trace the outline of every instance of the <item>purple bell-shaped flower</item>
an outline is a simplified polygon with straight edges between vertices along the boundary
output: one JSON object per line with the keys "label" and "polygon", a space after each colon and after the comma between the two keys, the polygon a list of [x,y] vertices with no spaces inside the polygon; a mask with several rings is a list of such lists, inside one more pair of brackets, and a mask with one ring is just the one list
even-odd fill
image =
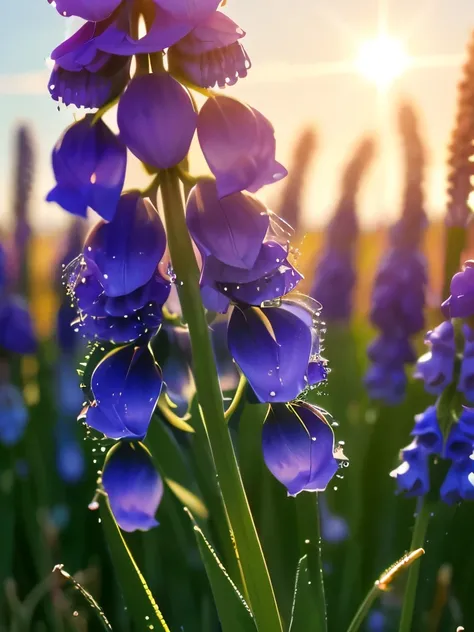
{"label": "purple bell-shaped flower", "polygon": [[127,159],[125,147],[100,118],[95,124],[89,115],[69,127],[53,151],[53,168],[57,184],[47,196],[47,201],[56,202],[66,210],[75,215],[86,217],[88,206],[106,220],[112,220],[115,214],[124,182]]}
{"label": "purple bell-shaped flower", "polygon": [[187,154],[196,129],[197,116],[190,97],[185,88],[167,73],[137,76],[133,78],[120,100],[118,108],[117,119],[121,138],[133,154],[145,163],[158,169],[165,169],[173,167],[182,161]]}
{"label": "purple bell-shaped flower", "polygon": [[109,20],[98,24],[94,21],[85,24],[72,36],[56,48],[51,54],[54,65],[48,85],[49,92],[55,101],[61,100],[66,106],[74,103],[75,107],[99,108],[118,96],[125,88],[130,79],[131,57],[114,55],[100,51],[96,48],[95,43],[96,37],[107,28]]}
{"label": "purple bell-shaped flower", "polygon": [[286,169],[275,160],[276,144],[272,125],[261,113],[233,98],[219,95],[208,99],[200,111],[198,122],[198,136],[202,151],[211,170],[216,179],[219,198],[245,190],[255,193],[264,185],[279,181],[287,175]]}
{"label": "purple bell-shaped flower", "polygon": [[101,360],[92,374],[91,387],[94,400],[84,411],[87,425],[113,439],[143,439],[147,432],[150,421],[160,395],[162,386],[162,374],[148,346],[136,347],[129,345],[112,351]]}
{"label": "purple bell-shaped flower", "polygon": [[84,244],[84,258],[108,297],[117,297],[129,294],[143,286],[150,280],[163,256],[166,248],[166,237],[163,225],[157,211],[149,201],[143,199],[137,191],[123,194],[118,205],[116,214],[111,222],[99,222],[92,230]]}
{"label": "purple bell-shaped flower", "polygon": [[426,391],[435,395],[439,395],[451,382],[453,378],[455,354],[455,346],[453,325],[449,321],[445,321],[425,336],[425,343],[430,347],[430,351],[418,359],[414,376],[424,380]]}
{"label": "purple bell-shaped flower", "polygon": [[222,88],[228,85],[234,85],[238,79],[246,76],[251,64],[246,52],[239,40],[244,37],[245,32],[223,13],[216,11],[204,22],[200,24],[185,37],[168,50],[168,63],[170,72],[178,77],[182,77],[196,85],[206,88],[211,88],[217,85]]}
{"label": "purple bell-shaped flower", "polygon": [[271,405],[262,430],[262,448],[265,463],[271,472],[287,489],[289,495],[294,496],[303,491],[324,491],[338,469],[339,465],[335,454],[334,433],[323,411],[316,407],[306,403]]}
{"label": "purple bell-shaped flower", "polygon": [[399,491],[404,492],[407,497],[423,496],[428,492],[430,487],[428,462],[430,454],[426,449],[415,440],[409,446],[402,450],[402,463],[394,470],[389,475],[396,479]]}
{"label": "purple bell-shaped flower", "polygon": [[451,293],[447,300],[442,304],[442,310],[446,317],[451,318],[467,318],[474,315],[474,261],[469,260],[465,262],[461,271],[454,275],[451,281],[450,289]]}
{"label": "purple bell-shaped flower", "polygon": [[465,500],[474,500],[474,460],[472,455],[453,462],[440,489],[440,496],[442,501],[448,504],[453,504]]}
{"label": "purple bell-shaped flower", "polygon": [[235,307],[230,318],[228,329],[228,345],[232,356],[248,380],[259,402],[287,402],[295,399],[307,386],[306,375],[312,347],[311,331],[306,323],[290,312],[279,308],[251,308],[243,309]]}
{"label": "purple bell-shaped flower", "polygon": [[107,456],[102,476],[102,483],[104,490],[107,494],[111,509],[117,523],[121,529],[128,532],[138,531],[146,531],[158,525],[155,516],[163,495],[163,483],[153,464],[150,453],[141,443],[120,442],[110,450]]}
{"label": "purple bell-shaped flower", "polygon": [[441,454],[443,449],[443,435],[440,428],[437,415],[436,406],[430,406],[422,413],[415,416],[415,424],[410,436],[415,437],[417,445],[423,448],[428,454]]}

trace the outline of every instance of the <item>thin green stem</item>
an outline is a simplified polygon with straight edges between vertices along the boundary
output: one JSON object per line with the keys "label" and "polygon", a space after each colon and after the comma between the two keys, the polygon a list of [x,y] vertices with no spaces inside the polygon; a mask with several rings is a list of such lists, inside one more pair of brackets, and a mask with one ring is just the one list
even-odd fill
{"label": "thin green stem", "polygon": [[241,562],[245,582],[257,627],[262,632],[281,632],[282,625],[271,581],[246,496],[231,438],[225,419],[221,392],[205,313],[201,300],[199,284],[199,271],[186,225],[179,180],[175,171],[162,171],[161,188],[169,246],[184,319],[188,323],[192,349],[195,381],[200,405],[207,431],[218,480]]}
{"label": "thin green stem", "polygon": [[389,590],[392,583],[400,574],[408,569],[414,569],[413,565],[424,553],[423,548],[418,548],[403,557],[380,576],[369,591],[356,613],[348,628],[347,632],[357,632],[368,614],[374,602],[380,594]]}
{"label": "thin green stem", "polygon": [[100,505],[100,514],[113,565],[131,618],[137,631],[147,629],[161,630],[161,632],[170,632],[161,612],[147,584],[128,547],[112,513],[107,497],[102,497]]}
{"label": "thin green stem", "polygon": [[325,590],[322,564],[321,545],[320,519],[319,512],[318,493],[306,492],[302,492],[295,498],[298,524],[298,535],[301,554],[308,556],[308,566],[311,579],[311,585],[315,600],[318,605],[318,610],[320,617],[318,629],[322,632],[327,632],[327,620]]}
{"label": "thin green stem", "polygon": [[376,582],[366,596],[364,600],[357,611],[348,628],[346,632],[357,632],[364,621],[370,610],[373,604],[376,600],[382,591],[379,586],[378,582]]}
{"label": "thin green stem", "polygon": [[[412,623],[415,606],[416,596],[420,567],[420,563],[416,562],[411,566],[408,574],[408,578],[405,590],[401,616],[399,628],[399,632],[410,632],[412,629]],[[423,546],[431,514],[431,509],[430,504],[426,502],[424,498],[420,498],[420,503],[418,508],[418,512],[413,531],[411,546],[411,550],[421,549]]]}

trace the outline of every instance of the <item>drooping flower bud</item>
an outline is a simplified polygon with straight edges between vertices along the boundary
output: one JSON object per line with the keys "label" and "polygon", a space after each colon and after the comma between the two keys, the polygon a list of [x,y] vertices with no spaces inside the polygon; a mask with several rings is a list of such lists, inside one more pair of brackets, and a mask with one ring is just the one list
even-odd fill
{"label": "drooping flower bud", "polygon": [[425,343],[430,347],[430,351],[419,358],[416,367],[414,377],[420,378],[424,380],[425,388],[427,392],[435,395],[440,395],[445,388],[452,382],[454,372],[455,350],[454,330],[451,322],[445,321],[438,326],[432,331],[428,332],[425,337]]}
{"label": "drooping flower bud", "polygon": [[84,247],[84,257],[108,297],[117,297],[129,294],[147,283],[154,274],[166,248],[166,235],[160,218],[152,203],[142,198],[139,192],[135,191],[121,196],[114,219],[109,222],[99,222],[87,237]]}
{"label": "drooping flower bud", "polygon": [[264,185],[279,181],[287,175],[286,169],[275,160],[276,144],[272,125],[260,112],[233,98],[219,95],[208,99],[200,111],[198,122],[198,136],[202,151],[211,170],[216,179],[218,196],[222,197],[245,190],[255,193]]}
{"label": "drooping flower bud", "polygon": [[167,73],[138,76],[134,77],[119,102],[117,118],[121,138],[133,154],[145,163],[159,169],[172,168],[182,161],[187,154],[196,129],[197,115],[186,89]]}
{"label": "drooping flower bud", "polygon": [[148,347],[136,347],[129,345],[112,351],[102,359],[93,372],[91,386],[94,400],[86,411],[86,421],[88,425],[112,439],[143,439],[147,433],[148,427],[162,388],[162,378],[161,371]]}
{"label": "drooping flower bud", "polygon": [[307,403],[295,403],[291,404],[271,405],[262,430],[262,446],[265,463],[274,476],[287,488],[289,495],[294,496],[303,491],[324,491],[338,469],[338,462],[335,456],[334,433],[323,411]]}
{"label": "drooping flower bud", "polygon": [[264,204],[251,195],[238,192],[219,200],[215,181],[202,179],[192,190],[187,201],[186,220],[191,236],[204,255],[211,255],[219,261],[233,267],[248,270],[253,267],[259,254],[270,223],[267,210]]}
{"label": "drooping flower bud", "polygon": [[163,494],[163,481],[155,469],[149,451],[140,443],[120,442],[109,451],[105,464],[102,479],[103,488],[107,494],[111,509],[119,527],[127,532],[140,531],[146,531],[158,525],[155,516]]}
{"label": "drooping flower bud", "polygon": [[303,318],[283,306],[260,309],[253,306],[246,309],[235,307],[230,318],[228,330],[228,347],[234,359],[248,380],[259,402],[287,402],[293,400],[308,387],[308,368],[314,347],[313,333],[311,327]]}
{"label": "drooping flower bud", "polygon": [[422,413],[415,416],[415,424],[411,434],[416,440],[417,444],[430,454],[441,454],[443,449],[443,435],[439,426],[436,408],[435,406],[430,406]]}
{"label": "drooping flower bud", "polygon": [[441,500],[447,504],[453,504],[465,500],[474,500],[474,459],[472,455],[453,462],[440,489],[440,494]]}
{"label": "drooping flower bud", "polygon": [[469,260],[464,263],[462,271],[455,274],[451,281],[450,289],[451,295],[442,303],[442,310],[446,317],[451,318],[468,318],[474,315],[474,261]]}
{"label": "drooping flower bud", "polygon": [[428,492],[430,487],[428,463],[430,453],[423,448],[417,441],[415,441],[402,451],[402,456],[403,462],[394,470],[390,474],[396,481],[399,490],[405,493],[406,497],[419,496],[423,496]]}
{"label": "drooping flower bud", "polygon": [[66,210],[75,215],[86,217],[88,206],[106,220],[112,220],[115,214],[124,182],[126,166],[126,148],[101,119],[93,124],[93,117],[89,115],[69,127],[54,149],[52,159],[54,172],[57,184],[48,194],[47,201],[55,201]]}

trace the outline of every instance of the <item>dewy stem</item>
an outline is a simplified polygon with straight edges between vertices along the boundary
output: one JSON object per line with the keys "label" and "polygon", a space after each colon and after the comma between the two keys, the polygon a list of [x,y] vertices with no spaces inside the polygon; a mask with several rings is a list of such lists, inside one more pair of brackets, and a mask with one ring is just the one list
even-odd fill
{"label": "dewy stem", "polygon": [[282,632],[282,625],[271,581],[246,496],[231,438],[225,419],[221,392],[204,309],[202,305],[199,284],[199,271],[185,220],[184,209],[179,180],[176,171],[168,170],[161,173],[161,188],[169,247],[184,319],[188,325],[192,348],[194,375],[199,401],[208,435],[219,484],[240,559],[245,582],[257,628],[262,632]]}
{"label": "dewy stem", "polygon": [[317,492],[302,492],[295,498],[298,527],[298,533],[300,549],[300,553],[308,556],[308,565],[311,581],[311,589],[314,599],[317,604],[319,613],[319,622],[313,622],[314,628],[321,632],[327,632],[327,617],[325,591],[322,562],[321,537],[319,507],[319,500]]}
{"label": "dewy stem", "polygon": [[[410,632],[412,629],[412,625],[420,567],[420,562],[416,561],[409,569],[407,582],[405,590],[401,616],[399,628],[399,632]],[[431,514],[431,509],[430,504],[421,496],[419,503],[418,512],[413,531],[411,546],[411,551],[423,548],[423,546]]]}

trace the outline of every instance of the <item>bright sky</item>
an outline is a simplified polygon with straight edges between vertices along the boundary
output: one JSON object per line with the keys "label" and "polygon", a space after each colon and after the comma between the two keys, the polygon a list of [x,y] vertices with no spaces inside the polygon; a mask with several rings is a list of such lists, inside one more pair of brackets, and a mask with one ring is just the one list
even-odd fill
{"label": "bright sky", "polygon": [[[308,229],[324,222],[335,199],[341,167],[354,143],[367,132],[380,133],[384,139],[378,155],[378,166],[372,172],[361,198],[361,213],[366,223],[383,222],[397,216],[400,186],[399,175],[401,168],[398,139],[393,130],[396,123],[396,106],[401,99],[408,99],[415,103],[423,118],[423,127],[430,153],[430,164],[427,188],[429,209],[432,214],[442,213],[444,201],[446,148],[455,112],[456,86],[460,76],[460,64],[474,21],[473,0],[294,0],[228,0],[226,12],[247,31],[246,47],[254,65],[249,76],[228,92],[261,110],[272,122],[276,130],[278,157],[286,165],[299,130],[309,123],[315,125],[319,132],[320,146],[305,199],[305,221]],[[12,129],[17,121],[29,121],[36,135],[38,160],[34,213],[39,226],[50,229],[65,223],[66,214],[54,205],[48,205],[42,201],[52,182],[49,152],[65,126],[72,122],[74,110],[62,108],[58,113],[56,103],[50,100],[46,90],[47,74],[45,61],[51,50],[73,27],[72,23],[60,17],[46,0],[16,0],[1,3],[0,14],[2,33],[0,41],[0,204],[2,223],[6,222],[10,206],[12,173]],[[387,32],[401,42],[408,55],[418,61],[419,68],[411,68],[395,80],[386,97],[387,109],[382,113],[375,85],[355,71],[341,72],[348,62],[353,63],[363,43],[377,36],[381,8],[384,14]],[[262,195],[270,202],[278,196],[278,185],[266,189]]]}

